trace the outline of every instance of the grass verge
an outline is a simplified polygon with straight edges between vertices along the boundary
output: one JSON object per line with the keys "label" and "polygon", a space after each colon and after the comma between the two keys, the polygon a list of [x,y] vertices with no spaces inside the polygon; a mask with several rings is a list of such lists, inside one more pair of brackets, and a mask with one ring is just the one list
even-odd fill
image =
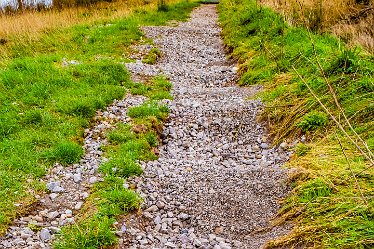
{"label": "grass verge", "polygon": [[373,92],[374,58],[359,48],[347,48],[345,44],[328,34],[315,34],[302,27],[293,27],[284,22],[283,18],[270,9],[256,4],[255,0],[222,0],[219,5],[220,19],[223,29],[224,40],[233,57],[238,59],[241,85],[263,84],[265,89],[260,95],[267,105],[259,118],[267,123],[275,144],[299,142],[291,146],[295,154],[287,166],[297,169],[291,171],[290,180],[294,188],[290,196],[284,201],[284,205],[275,223],[291,221],[295,224],[293,231],[287,236],[269,243],[268,247],[280,247],[285,245],[296,247],[300,245],[315,248],[371,248],[374,242],[373,217],[373,177],[372,158],[374,126],[373,120],[374,112]]}
{"label": "grass verge", "polygon": [[[115,99],[121,99],[129,87],[134,90],[136,86],[130,81],[129,74],[123,64],[127,59],[127,49],[130,44],[141,40],[142,34],[138,25],[163,25],[169,20],[185,20],[196,3],[183,1],[177,4],[169,5],[167,11],[140,10],[125,18],[107,21],[99,21],[93,24],[76,25],[63,30],[50,30],[31,43],[14,43],[7,48],[8,57],[3,57],[0,63],[0,146],[0,234],[4,233],[9,225],[16,216],[24,213],[35,200],[33,196],[44,189],[39,180],[54,163],[70,164],[78,161],[83,152],[81,146],[84,128],[90,126],[90,120],[98,109],[103,109]],[[160,78],[155,87],[137,87],[152,99],[158,99],[171,96],[165,91],[171,87]]]}

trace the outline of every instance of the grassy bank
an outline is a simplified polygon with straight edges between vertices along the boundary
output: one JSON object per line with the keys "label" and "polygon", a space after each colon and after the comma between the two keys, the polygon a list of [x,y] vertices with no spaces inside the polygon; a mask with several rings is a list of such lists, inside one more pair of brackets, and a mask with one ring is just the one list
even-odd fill
{"label": "grassy bank", "polygon": [[257,5],[255,0],[222,0],[219,6],[220,18],[225,42],[233,57],[238,59],[241,85],[263,84],[265,88],[261,96],[266,105],[260,119],[267,123],[275,144],[281,144],[296,152],[287,166],[293,168],[290,172],[290,181],[293,187],[291,195],[284,201],[282,209],[275,223],[290,221],[294,224],[294,229],[289,235],[267,244],[271,247],[289,245],[296,246],[301,245],[313,248],[371,248],[374,242],[373,217],[373,173],[374,125],[373,121],[374,111],[373,83],[374,71],[374,57],[359,48],[347,48],[345,44],[328,34],[315,34],[302,27],[291,27],[271,9]]}
{"label": "grassy bank", "polygon": [[[97,109],[103,109],[115,99],[121,99],[127,90],[132,87],[128,72],[122,63],[128,61],[129,45],[142,40],[142,34],[138,25],[163,25],[169,20],[182,20],[187,18],[189,12],[196,4],[183,1],[160,11],[141,9],[124,18],[106,20],[87,24],[76,25],[65,29],[50,30],[29,43],[15,40],[3,47],[7,54],[0,62],[0,219],[0,234],[4,232],[15,217],[25,212],[35,200],[34,195],[46,190],[40,179],[56,161],[66,165],[79,161],[83,152],[80,146],[82,142],[83,130],[90,125],[90,121]],[[139,92],[147,93],[148,86]]]}

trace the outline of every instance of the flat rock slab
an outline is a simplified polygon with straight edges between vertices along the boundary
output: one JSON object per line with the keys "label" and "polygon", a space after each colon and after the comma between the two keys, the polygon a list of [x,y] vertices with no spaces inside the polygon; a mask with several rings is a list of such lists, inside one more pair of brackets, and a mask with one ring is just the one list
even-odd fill
{"label": "flat rock slab", "polygon": [[148,67],[140,67],[135,63],[127,65],[133,75],[147,76],[159,71],[168,76],[173,84],[173,92],[174,100],[169,103],[171,114],[163,133],[163,144],[160,148],[159,160],[143,163],[144,176],[128,179],[137,186],[137,191],[145,198],[143,213],[130,216],[119,222],[120,227],[126,227],[126,231],[120,234],[122,248],[259,248],[267,241],[287,232],[285,228],[273,228],[269,232],[253,235],[255,231],[267,227],[270,219],[275,216],[279,208],[278,201],[287,194],[288,188],[284,182],[286,175],[280,167],[289,157],[288,152],[271,147],[268,143],[264,126],[255,121],[262,106],[261,100],[253,100],[253,97],[262,87],[239,87],[235,85],[237,78],[235,66],[227,60],[223,44],[220,36],[221,30],[217,22],[217,13],[214,5],[204,5],[194,10],[189,21],[181,24],[177,27],[143,27],[146,36],[154,40],[156,46],[162,51],[163,56],[155,65]]}

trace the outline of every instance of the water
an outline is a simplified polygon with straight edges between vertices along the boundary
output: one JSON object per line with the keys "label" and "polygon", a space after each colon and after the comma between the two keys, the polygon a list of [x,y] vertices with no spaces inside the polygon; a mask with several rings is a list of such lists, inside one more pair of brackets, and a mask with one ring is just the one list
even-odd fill
{"label": "water", "polygon": [[[52,6],[53,0],[22,0],[24,6],[27,7],[35,7],[40,4],[45,6],[48,7]],[[18,9],[19,5],[17,0],[0,0],[0,10],[5,8],[8,7],[12,8],[13,9]]]}

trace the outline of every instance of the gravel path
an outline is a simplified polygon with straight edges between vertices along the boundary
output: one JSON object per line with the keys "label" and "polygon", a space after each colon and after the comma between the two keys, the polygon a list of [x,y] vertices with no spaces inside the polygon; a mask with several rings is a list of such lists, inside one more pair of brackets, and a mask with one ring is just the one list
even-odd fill
{"label": "gravel path", "polygon": [[[171,108],[170,118],[162,135],[163,145],[159,147],[161,157],[156,161],[142,163],[144,170],[143,176],[129,179],[129,183],[134,184],[145,200],[142,212],[130,215],[116,224],[121,248],[212,248],[216,249],[239,248],[260,248],[266,241],[288,232],[285,228],[275,228],[265,233],[252,233],[257,230],[266,227],[279,208],[277,201],[287,193],[287,188],[284,184],[285,172],[278,167],[290,157],[286,151],[269,147],[264,127],[256,122],[256,117],[261,107],[261,101],[247,99],[259,91],[261,87],[241,88],[236,86],[236,67],[226,60],[214,5],[204,5],[193,11],[191,20],[176,27],[143,27],[147,37],[154,39],[156,45],[163,53],[162,59],[155,65],[145,65],[139,60],[135,63],[126,64],[136,80],[162,73],[168,76],[174,85],[173,91],[174,101],[165,101]],[[116,101],[104,111],[97,113],[95,125],[86,131],[84,144],[85,154],[80,163],[66,167],[56,164],[44,179],[51,194],[35,197],[39,200],[28,215],[16,219],[4,237],[0,238],[0,248],[50,248],[56,232],[65,224],[73,223],[75,215],[81,208],[89,194],[91,185],[102,179],[97,170],[101,162],[106,161],[99,148],[107,142],[103,134],[117,123],[131,121],[126,114],[128,108],[142,104],[146,98],[128,95],[124,100]],[[30,230],[32,226],[43,228],[37,232]]]}
{"label": "gravel path", "polygon": [[169,104],[171,109],[170,120],[166,125],[163,135],[163,144],[160,148],[160,158],[156,161],[143,163],[144,176],[130,179],[145,200],[143,211],[128,217],[119,223],[120,248],[260,248],[267,241],[288,231],[284,228],[275,228],[265,233],[252,233],[256,230],[267,227],[270,219],[276,214],[279,206],[276,202],[288,192],[284,183],[285,173],[279,166],[288,159],[288,153],[278,148],[269,148],[264,127],[255,121],[261,106],[260,100],[247,100],[259,91],[261,87],[243,88],[235,86],[236,78],[236,68],[226,59],[218,25],[215,5],[204,5],[193,11],[190,21],[181,24],[177,27],[143,27],[147,37],[154,39],[156,45],[163,53],[162,59],[154,66],[149,66],[138,63],[127,64],[128,69],[138,77],[152,75],[161,71],[170,78],[173,84],[173,92],[174,100]]}

